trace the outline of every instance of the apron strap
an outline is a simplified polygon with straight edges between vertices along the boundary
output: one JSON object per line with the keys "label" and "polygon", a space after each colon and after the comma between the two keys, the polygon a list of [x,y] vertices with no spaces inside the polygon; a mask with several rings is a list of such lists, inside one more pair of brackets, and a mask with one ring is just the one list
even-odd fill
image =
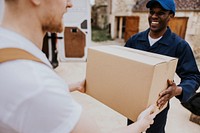
{"label": "apron strap", "polygon": [[43,63],[45,62],[43,62],[39,59],[33,55],[26,51],[22,49],[16,48],[2,48],[4,49],[0,49],[0,63],[7,62],[5,61],[19,60],[17,59],[31,60],[45,64]]}

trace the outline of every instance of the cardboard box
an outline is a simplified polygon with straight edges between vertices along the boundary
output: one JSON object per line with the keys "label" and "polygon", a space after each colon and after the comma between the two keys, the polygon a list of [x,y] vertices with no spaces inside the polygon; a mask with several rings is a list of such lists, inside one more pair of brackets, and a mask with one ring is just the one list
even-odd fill
{"label": "cardboard box", "polygon": [[147,106],[157,101],[159,92],[162,90],[167,88],[167,79],[173,80],[177,62],[177,59],[170,57],[161,55],[138,50],[127,48],[120,46],[95,46],[89,48],[88,52],[86,76],[86,93],[123,115],[132,120],[135,121],[140,112],[144,110]]}

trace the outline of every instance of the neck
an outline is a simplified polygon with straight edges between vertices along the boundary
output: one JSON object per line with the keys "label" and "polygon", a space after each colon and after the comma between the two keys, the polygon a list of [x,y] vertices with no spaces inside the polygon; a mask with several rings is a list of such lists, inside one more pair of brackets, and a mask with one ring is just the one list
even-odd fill
{"label": "neck", "polygon": [[16,11],[7,11],[5,10],[4,18],[3,18],[1,26],[8,29],[18,33],[19,34],[30,40],[32,42],[39,48],[42,49],[43,39],[45,33],[42,31],[41,26],[39,22],[36,21],[38,20],[34,18],[34,15],[30,15],[29,13],[25,12],[20,12],[20,13]]}
{"label": "neck", "polygon": [[163,36],[167,29],[167,27],[163,30],[158,32],[150,30],[149,34],[151,38],[156,39],[162,36]]}

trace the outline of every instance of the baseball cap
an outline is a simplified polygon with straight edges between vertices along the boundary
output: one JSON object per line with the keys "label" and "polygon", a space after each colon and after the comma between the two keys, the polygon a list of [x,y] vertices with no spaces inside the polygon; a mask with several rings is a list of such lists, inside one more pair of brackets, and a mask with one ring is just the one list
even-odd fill
{"label": "baseball cap", "polygon": [[166,10],[172,11],[174,15],[175,13],[175,7],[176,9],[174,0],[150,0],[146,5],[147,8],[151,8],[153,4],[155,4],[157,2]]}

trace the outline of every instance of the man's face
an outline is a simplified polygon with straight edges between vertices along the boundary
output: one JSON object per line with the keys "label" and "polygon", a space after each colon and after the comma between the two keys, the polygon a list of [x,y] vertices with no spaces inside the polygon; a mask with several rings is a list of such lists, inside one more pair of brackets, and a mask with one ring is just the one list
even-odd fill
{"label": "man's face", "polygon": [[167,29],[166,28],[170,19],[171,16],[173,16],[173,14],[170,14],[170,11],[167,11],[162,8],[159,4],[156,5],[151,8],[150,7],[148,19],[150,28],[151,31],[155,33],[158,33],[163,31]]}
{"label": "man's face", "polygon": [[45,8],[42,19],[42,28],[44,32],[48,31],[49,32],[59,32],[59,33],[63,31],[63,25],[64,27],[62,19],[64,14],[67,10],[67,8],[68,8],[72,7],[71,2],[70,0],[44,0],[43,4],[44,3],[45,4],[44,6]]}

